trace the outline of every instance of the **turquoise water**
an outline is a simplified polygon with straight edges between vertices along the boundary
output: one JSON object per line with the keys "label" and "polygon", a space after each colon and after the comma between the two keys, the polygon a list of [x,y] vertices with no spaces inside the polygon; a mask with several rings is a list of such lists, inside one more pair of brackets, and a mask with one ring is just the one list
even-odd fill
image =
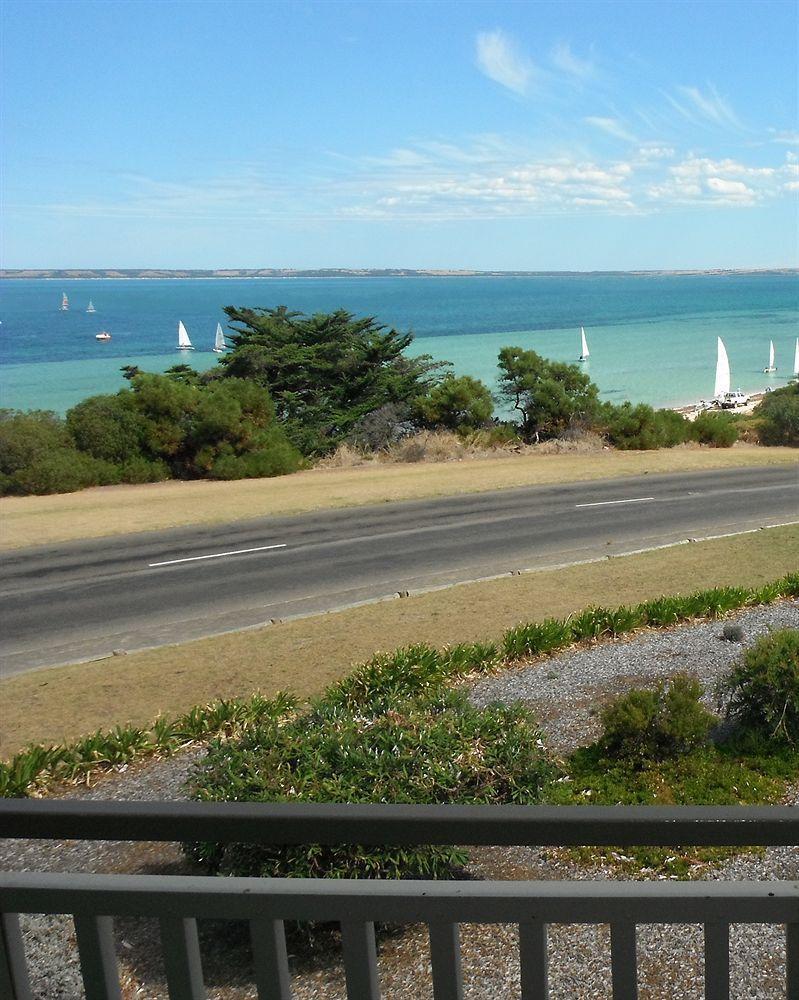
{"label": "turquoise water", "polygon": [[[187,360],[197,368],[211,367],[218,359],[210,350],[217,321],[225,322],[224,305],[271,306],[283,304],[306,313],[343,308],[416,333],[412,351],[452,362],[455,372],[474,375],[495,386],[497,353],[502,346],[517,345],[558,360],[573,361],[579,353],[579,326],[585,325],[592,357],[584,367],[607,399],[643,401],[658,405],[681,405],[713,394],[717,334],[724,338],[730,358],[733,384],[749,392],[785,384],[791,374],[794,339],[799,333],[799,274],[752,275],[546,275],[522,277],[231,279],[189,280],[7,280],[0,282],[0,403],[7,407],[64,410],[89,394],[114,391],[125,385],[119,370],[125,363],[156,371]],[[186,354],[175,349],[178,318],[185,322],[197,350]],[[775,341],[778,373],[764,376],[769,338]],[[110,343],[98,343],[93,336],[103,328],[113,334]],[[65,314],[59,311],[62,291],[67,293],[72,307]],[[98,312],[85,313],[90,298]]]}

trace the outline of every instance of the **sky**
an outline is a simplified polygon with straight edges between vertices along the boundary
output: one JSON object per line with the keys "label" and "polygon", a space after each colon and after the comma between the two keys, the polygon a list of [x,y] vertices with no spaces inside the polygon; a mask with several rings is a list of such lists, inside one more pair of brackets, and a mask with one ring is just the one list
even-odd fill
{"label": "sky", "polygon": [[797,119],[797,4],[784,0],[661,2],[373,2],[102,0],[5,0],[2,9],[2,267],[307,268],[333,267],[573,270],[781,267],[799,265],[799,123]]}

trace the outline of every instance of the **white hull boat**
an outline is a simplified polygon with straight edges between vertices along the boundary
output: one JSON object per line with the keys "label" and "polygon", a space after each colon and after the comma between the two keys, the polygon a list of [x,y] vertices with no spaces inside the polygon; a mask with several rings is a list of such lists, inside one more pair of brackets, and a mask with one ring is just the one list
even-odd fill
{"label": "white hull boat", "polygon": [[182,321],[179,321],[178,328],[178,349],[183,350],[192,350],[194,349],[186,329]]}
{"label": "white hull boat", "polygon": [[220,324],[218,322],[216,329],[213,351],[215,353],[223,353],[226,349],[226,345],[224,337],[224,333]]}
{"label": "white hull boat", "polygon": [[769,374],[777,371],[775,364],[775,350],[773,340],[770,341],[769,356],[769,361],[767,366],[763,370],[764,373]]}
{"label": "white hull boat", "polygon": [[86,310],[87,313],[94,313],[96,312],[96,308],[94,306],[92,301],[90,299],[88,306]]}

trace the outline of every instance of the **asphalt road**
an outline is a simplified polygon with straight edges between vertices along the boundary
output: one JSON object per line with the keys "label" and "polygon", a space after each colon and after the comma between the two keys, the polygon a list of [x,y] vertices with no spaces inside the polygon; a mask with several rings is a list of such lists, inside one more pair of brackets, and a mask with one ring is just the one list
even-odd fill
{"label": "asphalt road", "polygon": [[524,569],[574,562],[673,542],[799,520],[799,471],[777,467],[718,471],[514,489],[440,499],[398,503],[79,542],[5,554],[0,572],[0,660],[3,677],[43,666],[104,656],[116,649],[130,650],[185,640],[292,616],[325,611],[367,600]]}

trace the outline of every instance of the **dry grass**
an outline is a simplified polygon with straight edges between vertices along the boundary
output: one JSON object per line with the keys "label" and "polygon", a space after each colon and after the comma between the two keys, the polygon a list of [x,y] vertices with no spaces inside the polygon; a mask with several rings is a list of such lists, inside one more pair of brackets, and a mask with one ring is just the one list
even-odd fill
{"label": "dry grass", "polygon": [[498,637],[505,629],[522,621],[565,615],[595,603],[610,606],[637,602],[666,593],[680,593],[720,585],[758,586],[799,567],[799,527],[786,527],[583,565],[506,578],[348,610],[91,663],[42,671],[11,678],[0,685],[3,708],[0,756],[7,756],[31,741],[60,741],[121,722],[148,723],[160,712],[174,714],[217,697],[244,696],[258,689],[268,695],[285,688],[304,698],[312,695],[374,653],[423,640],[436,645]]}
{"label": "dry grass", "polygon": [[587,454],[498,454],[494,457],[437,463],[399,464],[369,463],[360,467],[320,468],[278,478],[227,482],[194,481],[96,488],[73,494],[0,499],[0,517],[3,526],[0,549],[200,524],[222,523],[265,516],[408,499],[478,492],[501,488],[673,472],[748,466],[799,464],[798,450],[739,445],[731,449],[680,448],[648,452],[603,451]]}

